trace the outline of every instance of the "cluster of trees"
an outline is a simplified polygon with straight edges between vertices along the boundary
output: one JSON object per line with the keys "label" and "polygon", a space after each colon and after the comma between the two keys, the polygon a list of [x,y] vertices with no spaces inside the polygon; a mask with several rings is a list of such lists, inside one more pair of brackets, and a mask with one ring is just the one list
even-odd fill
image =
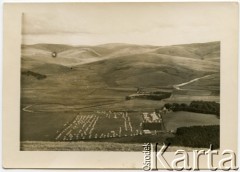
{"label": "cluster of trees", "polygon": [[129,100],[135,98],[143,99],[156,100],[160,100],[168,98],[171,96],[171,93],[167,92],[154,92],[152,93],[140,94],[133,96],[126,96],[126,100]]}
{"label": "cluster of trees", "polygon": [[213,147],[213,149],[218,149],[220,144],[220,126],[218,125],[214,125],[212,126],[200,126],[182,127],[178,128],[174,137],[168,138],[167,137],[166,142],[172,144],[170,145],[179,146],[193,147],[202,148],[209,148],[211,143]]}
{"label": "cluster of trees", "polygon": [[205,113],[217,115],[219,118],[220,114],[220,104],[213,101],[193,101],[188,105],[184,103],[179,104],[177,103],[170,104],[170,103],[165,104],[164,107],[171,110],[176,111],[187,111],[201,113]]}
{"label": "cluster of trees", "polygon": [[165,92],[167,93],[163,93],[157,94],[155,93],[151,94],[142,96],[142,98],[148,99],[151,100],[160,100],[168,98],[171,96],[171,93],[169,93]]}
{"label": "cluster of trees", "polygon": [[32,76],[39,80],[44,79],[48,76],[44,75],[34,72],[30,71],[25,71],[21,72],[22,75],[31,76]]}

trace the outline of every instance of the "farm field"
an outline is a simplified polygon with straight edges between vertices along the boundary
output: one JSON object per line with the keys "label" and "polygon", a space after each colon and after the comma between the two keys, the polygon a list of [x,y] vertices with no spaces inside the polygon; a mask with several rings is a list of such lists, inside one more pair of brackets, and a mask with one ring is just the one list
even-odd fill
{"label": "farm field", "polygon": [[141,115],[136,113],[131,115],[127,112],[115,112],[107,111],[109,112],[101,111],[96,111],[98,112],[93,112],[88,115],[80,113],[71,121],[64,124],[63,129],[57,131],[57,135],[55,138],[56,141],[67,141],[95,139],[100,139],[120,137],[134,136],[138,135],[142,135],[141,127],[142,123]]}
{"label": "farm field", "polygon": [[175,130],[180,127],[198,126],[205,125],[220,125],[220,119],[215,116],[217,115],[208,114],[196,113],[192,112],[180,111],[178,112],[173,112],[165,114],[163,116],[165,128],[168,130]]}
{"label": "farm field", "polygon": [[142,135],[141,126],[142,122],[142,118],[141,113],[137,112],[127,112],[95,111],[85,111],[76,113],[72,112],[56,112],[40,113],[24,112],[21,119],[22,123],[21,128],[21,140],[26,140],[57,141],[67,141],[88,140],[103,139],[119,137],[128,137],[133,136]]}
{"label": "farm field", "polygon": [[[140,112],[122,112],[100,111],[83,111],[78,113],[66,112],[58,113],[60,112],[36,113],[25,112],[22,116],[22,121],[23,129],[21,126],[21,141],[37,141],[35,140],[43,141],[98,141],[102,142],[106,141],[124,143],[132,143],[148,141],[159,141],[163,142],[166,137],[163,132],[160,136],[146,136],[143,135],[141,127],[143,120]],[[168,131],[175,130],[179,127],[201,125],[220,125],[220,120],[214,115],[179,111],[181,112],[173,112],[162,115],[164,122],[165,129]]]}
{"label": "farm field", "polygon": [[20,126],[21,130],[20,137],[21,141],[25,140],[26,141],[48,141],[52,140],[53,141],[56,135],[56,131],[64,125],[67,121],[71,121],[76,115],[76,113],[70,112],[47,112],[43,113],[35,112],[36,113],[22,111],[21,116],[21,124]]}

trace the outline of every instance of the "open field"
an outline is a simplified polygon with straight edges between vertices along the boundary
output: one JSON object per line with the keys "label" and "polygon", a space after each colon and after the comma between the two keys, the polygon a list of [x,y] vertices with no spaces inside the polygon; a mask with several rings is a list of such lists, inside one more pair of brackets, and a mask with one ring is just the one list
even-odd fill
{"label": "open field", "polygon": [[[69,112],[90,111],[94,111],[101,110],[110,111],[108,110],[115,111],[140,111],[138,112],[145,111],[152,111],[156,108],[160,108],[164,105],[165,101],[146,100],[142,99],[137,99],[127,100],[129,101],[124,100],[116,101],[110,100],[103,102],[99,102],[99,100],[96,100],[92,99],[90,100],[85,102],[85,104],[75,105],[54,104],[25,104],[21,108],[24,109],[28,107],[27,109],[35,113],[64,112]],[[24,113],[24,112],[25,111],[21,112]]]}
{"label": "open field", "polygon": [[21,132],[20,137],[21,135],[21,140],[32,141],[30,140],[41,141],[46,141],[53,140],[56,136],[56,131],[60,129],[67,121],[71,121],[76,115],[76,113],[71,112],[57,112],[39,113],[23,112],[22,110],[21,115],[21,123],[20,128],[21,126]]}
{"label": "open field", "polygon": [[178,112],[173,112],[163,115],[164,120],[164,124],[167,130],[175,130],[180,127],[198,126],[205,125],[220,125],[220,119],[215,116],[217,115],[209,114],[196,113],[192,112],[180,111]]}

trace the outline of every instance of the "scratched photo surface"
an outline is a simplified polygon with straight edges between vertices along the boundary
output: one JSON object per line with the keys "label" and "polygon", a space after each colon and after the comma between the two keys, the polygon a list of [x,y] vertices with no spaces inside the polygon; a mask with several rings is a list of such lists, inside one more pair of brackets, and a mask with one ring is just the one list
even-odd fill
{"label": "scratched photo surface", "polygon": [[[21,143],[20,150],[27,151],[143,151],[143,143],[170,143],[169,152],[180,148],[187,151],[198,148],[208,148],[211,143],[214,149],[219,149],[220,143],[220,80],[221,32],[217,29],[222,23],[215,14],[208,10],[203,13],[198,11],[192,18],[188,11],[182,11],[180,7],[172,10],[163,6],[145,8],[144,4],[134,5],[125,5],[123,9],[121,4],[110,5],[102,4],[100,9],[93,5],[88,5],[83,8],[76,6],[66,10],[46,11],[42,13],[22,13],[21,73],[21,105],[20,113],[21,121],[20,139]],[[196,7],[195,11],[202,9]]]}

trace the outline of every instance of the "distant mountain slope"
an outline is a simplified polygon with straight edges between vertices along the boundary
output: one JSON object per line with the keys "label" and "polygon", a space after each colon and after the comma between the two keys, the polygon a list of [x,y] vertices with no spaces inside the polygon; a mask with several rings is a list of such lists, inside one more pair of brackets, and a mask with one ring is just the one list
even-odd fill
{"label": "distant mountain slope", "polygon": [[[156,48],[153,46],[144,46],[128,44],[107,44],[96,46],[73,46],[54,44],[36,44],[34,45],[22,45],[22,57],[27,58],[33,59],[47,63],[51,63],[64,65],[67,66],[71,66],[88,63],[100,60],[105,59],[133,54],[138,54],[143,53],[150,52]],[[52,55],[53,51],[57,53],[57,57],[53,58]]]}
{"label": "distant mountain slope", "polygon": [[[48,84],[66,82],[77,87],[78,86],[83,84],[91,86],[129,87],[150,86],[171,86],[182,82],[186,82],[197,77],[199,77],[210,74],[218,74],[220,71],[220,42],[212,42],[208,43],[177,45],[160,47],[156,46],[124,44],[117,43],[113,44],[107,44],[95,46],[74,46],[50,44],[22,45],[22,71],[30,71],[45,75],[52,75],[40,83],[48,82]],[[28,81],[27,76],[25,76],[24,83],[29,83],[30,85],[32,81]],[[52,58],[52,52],[57,51],[57,56]],[[38,81],[34,81],[36,86]]]}
{"label": "distant mountain slope", "polygon": [[[84,63],[88,63],[94,61],[96,61],[99,56],[100,58],[100,54],[89,48],[84,48],[68,47],[64,50],[60,51],[60,49],[61,48],[55,48],[59,50],[59,51],[54,51],[53,48],[45,49],[39,49],[34,46],[29,46],[31,47],[25,46],[22,49],[22,58],[26,59],[30,59],[41,62],[45,63],[58,64],[66,66],[71,66],[80,64]],[[57,53],[57,56],[55,57],[52,56],[53,51]],[[52,51],[49,50],[51,49]]]}
{"label": "distant mountain slope", "polygon": [[193,58],[197,58],[204,59],[208,60],[212,58],[220,57],[220,42],[213,42],[209,43],[197,43],[193,44],[177,45],[161,47],[155,51],[156,53],[161,54],[165,54],[175,56],[179,56]]}
{"label": "distant mountain slope", "polygon": [[110,86],[119,86],[123,87],[140,86],[168,86],[190,80],[196,77],[203,76],[209,73],[217,73],[219,70],[219,66],[213,62],[202,60],[173,56],[155,54],[151,53],[147,53],[145,54],[141,54],[125,56],[116,57],[116,58],[107,59],[87,64],[76,66],[76,70],[80,68],[88,69],[89,68],[102,78],[102,80]]}

